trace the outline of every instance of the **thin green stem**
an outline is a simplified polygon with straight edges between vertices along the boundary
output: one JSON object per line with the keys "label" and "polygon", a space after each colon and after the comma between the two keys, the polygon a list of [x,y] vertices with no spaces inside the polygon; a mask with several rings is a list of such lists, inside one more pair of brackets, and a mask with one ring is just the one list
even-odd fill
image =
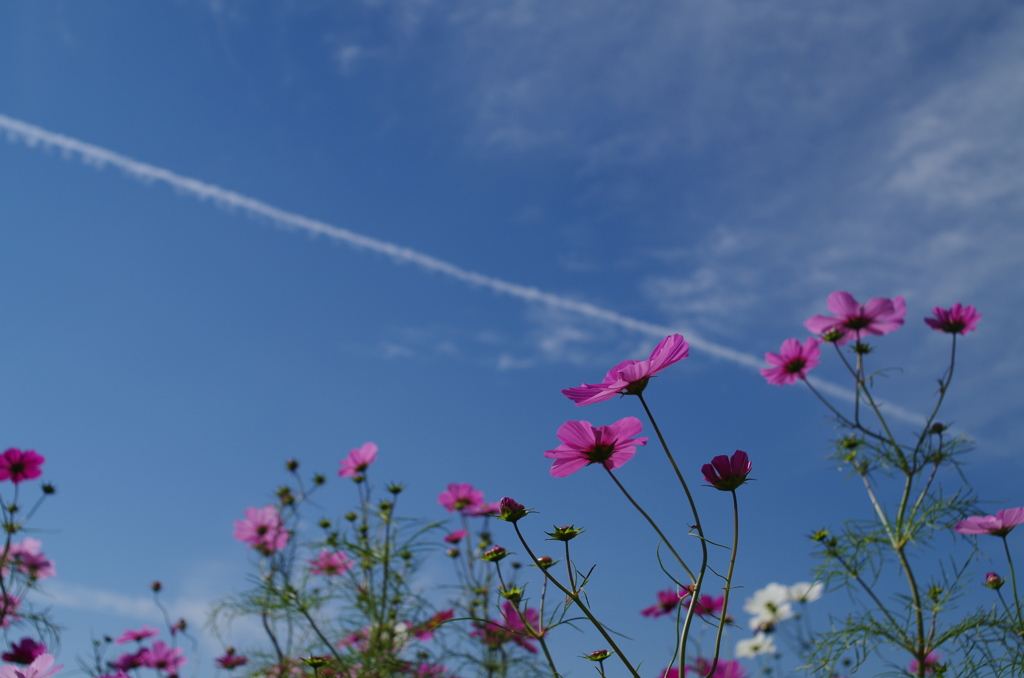
{"label": "thin green stem", "polygon": [[1018,593],[1015,572],[1007,540],[1005,535],[1000,535],[1003,542],[1010,570],[1010,577],[1017,614],[1018,624],[1024,625],[1024,619],[1021,614],[1021,608],[1020,599]]}
{"label": "thin green stem", "polygon": [[[640,678],[638,673],[606,630],[580,598],[578,593],[567,589],[551,575],[546,568],[541,568],[545,577],[575,603],[596,628],[617,655],[634,678]],[[531,558],[535,563],[537,558],[521,533],[516,522],[512,524],[520,541]]]}
{"label": "thin green stem", "polygon": [[723,599],[723,604],[716,636],[714,658],[708,675],[713,675],[718,664],[722,637],[726,623],[729,598],[731,591],[731,587],[738,546],[739,534],[738,501],[735,489],[731,490],[734,513],[734,536]]}

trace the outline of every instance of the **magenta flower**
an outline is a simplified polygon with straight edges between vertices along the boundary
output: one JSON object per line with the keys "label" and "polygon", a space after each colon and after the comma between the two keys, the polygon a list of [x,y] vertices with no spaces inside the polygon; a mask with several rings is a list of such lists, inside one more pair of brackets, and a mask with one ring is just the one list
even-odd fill
{"label": "magenta flower", "polygon": [[[663,669],[661,673],[659,674],[659,678],[679,678],[680,674],[678,667],[672,667],[667,669]],[[689,667],[685,668],[684,675],[690,673]]]}
{"label": "magenta flower", "polygon": [[454,617],[454,609],[440,610],[428,620],[421,625],[414,628],[413,633],[419,640],[427,641],[431,639],[435,630],[447,621]]}
{"label": "magenta flower", "polygon": [[321,551],[316,558],[309,561],[311,568],[310,573],[331,576],[342,575],[349,571],[356,563],[344,553],[340,551],[335,552]]}
{"label": "magenta flower", "polygon": [[802,344],[795,338],[784,340],[779,354],[768,352],[764,355],[766,360],[772,367],[759,370],[761,374],[771,385],[784,385],[793,384],[798,379],[806,379],[806,372],[820,363],[820,350],[817,339],[809,338]]}
{"label": "magenta flower", "polygon": [[491,517],[500,513],[500,502],[485,502],[464,511],[466,515],[477,517],[486,516]]}
{"label": "magenta flower", "polygon": [[933,310],[934,318],[925,318],[925,322],[934,329],[943,332],[963,335],[976,329],[976,325],[981,316],[972,305],[964,307],[959,302],[947,310],[937,306]]}
{"label": "magenta flower", "polygon": [[133,641],[140,641],[146,638],[153,637],[159,634],[158,630],[148,626],[149,625],[144,625],[141,629],[135,630],[127,630],[119,637],[113,641],[117,644],[121,644]]}
{"label": "magenta flower", "polygon": [[874,298],[865,304],[859,304],[847,291],[836,291],[828,296],[827,305],[834,317],[816,315],[804,322],[805,327],[814,334],[826,334],[837,331],[841,336],[834,342],[841,345],[854,338],[859,340],[862,334],[884,335],[897,329],[903,324],[906,311],[906,303],[901,295],[894,299],[882,298]]}
{"label": "magenta flower", "polygon": [[529,640],[546,636],[547,629],[542,628],[538,611],[533,608],[527,608],[520,613],[512,603],[506,600],[502,605],[502,615],[505,622],[505,626],[512,634],[512,641],[532,653],[537,653],[537,647]]}
{"label": "magenta flower", "polygon": [[680,604],[681,596],[673,589],[657,591],[658,603],[642,610],[641,615],[654,618],[669,614]]}
{"label": "magenta flower", "polygon": [[167,646],[163,641],[156,641],[150,649],[144,650],[140,657],[143,666],[164,671],[170,674],[177,674],[178,669],[187,661],[187,657],[184,656],[181,648]]}
{"label": "magenta flower", "polygon": [[7,564],[8,560],[13,562],[19,571],[28,575],[32,580],[42,580],[56,575],[53,563],[41,551],[41,542],[33,538],[26,538],[20,542],[12,543],[8,549],[7,558],[0,558],[0,575],[6,576],[8,572]]}
{"label": "magenta flower", "polygon": [[53,666],[55,659],[53,655],[48,653],[43,653],[34,659],[29,666],[22,668],[17,667],[13,665],[6,665],[0,666],[0,678],[48,678],[58,672],[64,665]]}
{"label": "magenta flower", "polygon": [[483,492],[477,490],[467,483],[450,483],[446,491],[439,494],[438,498],[438,502],[446,508],[449,512],[460,511],[465,514],[469,514],[485,502]]}
{"label": "magenta flower", "polygon": [[118,669],[118,671],[123,673],[135,668],[145,665],[144,660],[150,650],[143,648],[134,653],[127,653],[123,654],[115,661],[110,664],[112,668]]}
{"label": "magenta flower", "polygon": [[[942,655],[936,651],[932,651],[927,654],[924,662],[925,674],[933,674],[940,660]],[[911,675],[917,675],[919,668],[919,664],[917,659],[913,659],[908,665],[907,670]]]}
{"label": "magenta flower", "polygon": [[353,477],[363,474],[366,470],[376,459],[378,448],[376,444],[372,442],[366,442],[361,447],[352,449],[347,457],[339,462],[342,467],[337,474],[341,477]]}
{"label": "magenta flower", "polygon": [[224,655],[215,659],[215,660],[220,667],[230,670],[239,666],[246,664],[248,660],[246,656],[236,654],[236,651],[234,647],[227,647]]}
{"label": "magenta flower", "polygon": [[39,477],[42,473],[40,467],[45,461],[44,457],[31,450],[22,451],[16,448],[8,448],[0,457],[0,480],[10,480],[15,484]]}
{"label": "magenta flower", "polygon": [[464,538],[468,536],[468,532],[464,529],[460,529],[450,533],[444,537],[444,541],[448,543],[455,544],[459,542]]}
{"label": "magenta flower", "polygon": [[641,422],[635,417],[627,417],[611,425],[598,428],[585,421],[568,421],[559,428],[556,436],[564,443],[557,448],[544,452],[545,457],[554,459],[550,472],[553,477],[565,477],[590,464],[601,463],[609,471],[621,466],[635,455],[635,448],[646,444],[647,437],[635,438],[642,428]]}
{"label": "magenta flower", "polygon": [[693,661],[692,667],[687,667],[687,673],[691,668],[700,676],[704,676],[707,678],[745,678],[745,671],[739,661],[735,660],[725,660],[719,659],[714,672],[709,675],[708,674],[712,664],[711,660],[701,657],[699,657]]}
{"label": "magenta flower", "polygon": [[702,616],[707,615],[719,616],[724,606],[724,595],[715,597],[705,594],[699,598],[695,606],[695,613]]}
{"label": "magenta flower", "polygon": [[20,616],[16,612],[19,608],[21,603],[21,599],[11,594],[5,593],[0,595],[0,627],[5,628],[9,627],[12,622],[20,620]]}
{"label": "magenta flower", "polygon": [[725,455],[716,456],[710,464],[703,464],[702,469],[704,480],[717,489],[724,491],[730,491],[735,489],[746,482],[746,478],[752,468],[752,462],[749,461],[748,456],[744,451],[736,450],[730,459]]}
{"label": "magenta flower", "polygon": [[689,345],[680,334],[674,334],[667,337],[656,346],[647,360],[638,361],[632,360],[623,361],[611,369],[600,384],[583,384],[579,387],[561,390],[563,394],[581,406],[606,400],[617,394],[640,394],[647,385],[649,378],[672,364],[688,356]]}
{"label": "magenta flower", "polygon": [[954,528],[957,533],[977,535],[982,534],[988,534],[1002,537],[1009,533],[1014,527],[1024,522],[1024,507],[999,510],[995,516],[974,516],[958,522]]}
{"label": "magenta flower", "polygon": [[274,505],[268,505],[263,508],[251,507],[245,510],[246,519],[235,521],[234,537],[238,540],[250,544],[250,548],[258,550],[264,555],[268,556],[282,549],[287,545],[289,537],[278,512]]}
{"label": "magenta flower", "polygon": [[10,651],[2,654],[2,660],[25,665],[30,665],[36,658],[46,652],[46,647],[43,643],[38,643],[32,638],[25,637],[18,643],[12,643],[10,647]]}

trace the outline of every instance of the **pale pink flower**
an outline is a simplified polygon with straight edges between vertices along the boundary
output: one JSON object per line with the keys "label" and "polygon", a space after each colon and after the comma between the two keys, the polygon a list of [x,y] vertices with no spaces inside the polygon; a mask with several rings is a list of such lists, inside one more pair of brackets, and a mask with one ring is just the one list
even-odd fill
{"label": "pale pink flower", "polygon": [[341,477],[352,477],[363,474],[369,466],[375,461],[379,447],[374,442],[366,442],[361,447],[352,449],[347,457],[339,462],[342,467],[337,474]]}
{"label": "pale pink flower", "polygon": [[274,505],[268,505],[263,508],[251,507],[245,510],[246,519],[235,521],[234,537],[238,540],[250,544],[250,548],[255,549],[268,556],[282,549],[287,545],[289,537],[278,512]]}
{"label": "pale pink flower", "polygon": [[11,480],[15,485],[23,481],[37,478],[43,473],[39,467],[46,461],[44,457],[31,450],[22,451],[16,448],[8,448],[0,457],[0,480]]}
{"label": "pale pink flower", "polygon": [[1024,522],[1024,507],[999,510],[995,516],[988,515],[984,516],[974,516],[958,522],[954,528],[957,533],[978,535],[983,534],[988,534],[996,536],[1005,536],[1016,526]]}
{"label": "pale pink flower", "polygon": [[170,674],[176,674],[178,670],[187,660],[181,648],[171,647],[162,641],[155,641],[151,649],[145,650],[141,657],[142,665],[148,667],[164,671]]}
{"label": "pale pink flower", "polygon": [[735,489],[746,482],[746,478],[752,469],[752,464],[749,460],[747,453],[741,450],[736,450],[731,458],[725,455],[721,455],[714,457],[711,463],[702,465],[702,472],[704,476],[704,480],[717,489],[724,491],[730,491]]}
{"label": "pale pink flower", "polygon": [[[940,660],[942,655],[936,651],[932,651],[927,654],[924,662],[925,674],[933,674]],[[908,673],[912,675],[917,675],[919,671],[919,664],[917,659],[912,659],[907,668]]]}
{"label": "pale pink flower", "polygon": [[977,322],[982,317],[973,306],[964,306],[957,303],[947,310],[937,306],[933,310],[934,318],[925,318],[925,322],[934,329],[943,332],[963,335],[976,329]]}
{"label": "pale pink flower", "polygon": [[471,508],[465,510],[466,515],[477,517],[488,516],[493,516],[500,513],[500,502],[485,502]]}
{"label": "pale pink flower", "polygon": [[859,340],[863,333],[875,335],[884,335],[897,329],[903,324],[906,311],[905,301],[901,295],[894,299],[882,298],[874,298],[865,304],[859,304],[847,291],[836,291],[828,296],[827,305],[834,317],[816,315],[803,323],[812,334],[826,334],[833,330],[843,335],[834,342],[841,345],[855,338]]}
{"label": "pale pink flower", "polygon": [[609,471],[621,466],[635,455],[636,446],[646,445],[647,437],[633,437],[642,430],[641,422],[635,417],[627,417],[609,426],[595,427],[588,421],[568,421],[559,428],[556,436],[564,443],[556,448],[545,452],[545,457],[555,460],[551,468],[551,475],[555,477],[565,477],[590,464],[600,463]]}
{"label": "pale pink flower", "polygon": [[1,559],[0,574],[6,576],[8,571],[7,561],[13,561],[19,571],[29,575],[33,580],[42,580],[56,575],[53,563],[41,551],[41,542],[33,538],[27,538],[19,542],[10,544],[7,559]]}
{"label": "pale pink flower", "polygon": [[119,637],[113,641],[117,644],[121,644],[134,641],[139,641],[149,637],[153,637],[159,634],[158,630],[147,625],[144,625],[141,629],[135,630],[127,630]]}
{"label": "pale pink flower", "polygon": [[673,589],[668,589],[657,592],[658,603],[642,610],[641,615],[654,618],[669,614],[680,604],[681,596]]}
{"label": "pale pink flower", "polygon": [[802,345],[796,338],[791,338],[784,341],[778,354],[770,352],[765,353],[765,360],[774,367],[759,369],[760,373],[772,385],[784,385],[793,384],[798,379],[806,379],[806,372],[820,363],[820,349],[816,338],[808,338]]}
{"label": "pale pink flower", "polygon": [[688,356],[689,345],[680,334],[674,334],[667,337],[658,344],[647,359],[639,361],[627,360],[620,363],[611,369],[600,384],[583,384],[579,387],[561,390],[563,394],[581,406],[606,400],[618,394],[640,394],[647,385],[649,378],[672,364]]}
{"label": "pale pink flower", "polygon": [[48,678],[58,672],[64,665],[53,666],[55,659],[53,655],[48,653],[44,653],[35,658],[27,667],[21,668],[10,664],[6,665],[0,666],[0,678]]}
{"label": "pale pink flower", "polygon": [[310,573],[330,576],[346,574],[355,564],[354,561],[341,551],[331,552],[325,550],[320,552],[316,558],[309,561],[311,566]]}
{"label": "pale pink flower", "polygon": [[484,503],[484,497],[483,492],[477,490],[467,483],[450,483],[447,490],[438,495],[438,502],[450,512],[459,511],[470,514]]}

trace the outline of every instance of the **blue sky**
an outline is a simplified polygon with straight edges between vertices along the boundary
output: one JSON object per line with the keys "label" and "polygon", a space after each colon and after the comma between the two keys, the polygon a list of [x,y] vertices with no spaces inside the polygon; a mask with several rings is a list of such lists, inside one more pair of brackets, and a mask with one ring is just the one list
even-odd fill
{"label": "blue sky", "polygon": [[[566,418],[606,423],[640,412],[631,400],[575,409],[558,390],[600,378],[618,360],[646,356],[658,336],[565,308],[577,302],[700,339],[689,359],[661,375],[650,390],[652,405],[696,481],[701,463],[740,447],[751,454],[758,480],[741,498],[749,508],[738,576],[748,588],[809,578],[806,533],[868,507],[826,460],[830,430],[822,410],[803,389],[769,387],[743,359],[776,349],[839,288],[860,298],[905,295],[908,326],[880,342],[879,363],[904,367],[884,383],[884,397],[911,412],[925,411],[947,344],[919,321],[937,304],[973,303],[984,315],[979,331],[966,338],[946,416],[979,442],[967,473],[994,508],[1018,505],[1024,369],[1022,186],[1024,182],[1024,11],[1014,3],[611,3],[373,1],[264,3],[180,0],[173,2],[7,2],[0,10],[0,114],[482,275],[556,295],[563,306],[532,302],[210,202],[14,136],[0,146],[0,358],[2,445],[37,449],[59,491],[35,521],[60,576],[52,584],[54,615],[67,626],[62,661],[87,651],[88,637],[155,620],[146,596],[151,579],[164,580],[170,605],[199,624],[207,602],[242,585],[248,556],[231,538],[232,521],[282,483],[285,458],[333,475],[340,457],[369,439],[381,445],[377,478],[408,483],[407,510],[443,518],[434,498],[448,482],[472,482],[495,500],[506,493],[539,510],[536,535],[554,522],[588,525],[581,561],[597,561],[594,596],[635,635],[640,654],[662,650],[639,611],[663,585],[655,565],[630,554],[653,553],[654,542],[600,472],[552,480],[542,454]],[[671,523],[679,502],[653,452],[625,467],[623,478]],[[572,676],[591,670],[570,660],[597,642],[567,631],[557,640]],[[344,512],[355,495],[338,480],[331,511]],[[427,566],[424,582],[443,579],[446,563]],[[723,498],[704,490],[709,512],[727,509]],[[841,380],[832,362],[817,369],[822,379]]]}

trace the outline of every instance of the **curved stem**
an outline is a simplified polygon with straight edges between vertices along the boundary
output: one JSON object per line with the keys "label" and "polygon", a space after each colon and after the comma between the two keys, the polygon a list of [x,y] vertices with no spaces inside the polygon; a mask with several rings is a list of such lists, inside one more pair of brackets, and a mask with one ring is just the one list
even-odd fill
{"label": "curved stem", "polygon": [[[603,637],[620,659],[634,678],[641,678],[637,672],[605,629],[579,597],[578,593],[567,589],[550,574],[546,568],[541,568],[545,578],[551,582],[579,607]],[[535,563],[537,558],[521,533],[516,522],[512,524],[520,541],[531,558]]]}
{"label": "curved stem", "polygon": [[1021,606],[1018,594],[1015,572],[1013,565],[1012,560],[1005,535],[1001,535],[1010,570],[1011,583],[1013,591],[1015,606],[1017,613],[1018,624],[1024,624],[1024,619],[1021,614]]}
{"label": "curved stem", "polygon": [[715,648],[713,660],[709,675],[714,675],[716,669],[718,664],[721,642],[724,629],[726,622],[728,605],[738,545],[739,535],[738,502],[735,489],[731,490],[734,514],[734,535],[733,544],[727,576],[722,608],[715,643]]}

